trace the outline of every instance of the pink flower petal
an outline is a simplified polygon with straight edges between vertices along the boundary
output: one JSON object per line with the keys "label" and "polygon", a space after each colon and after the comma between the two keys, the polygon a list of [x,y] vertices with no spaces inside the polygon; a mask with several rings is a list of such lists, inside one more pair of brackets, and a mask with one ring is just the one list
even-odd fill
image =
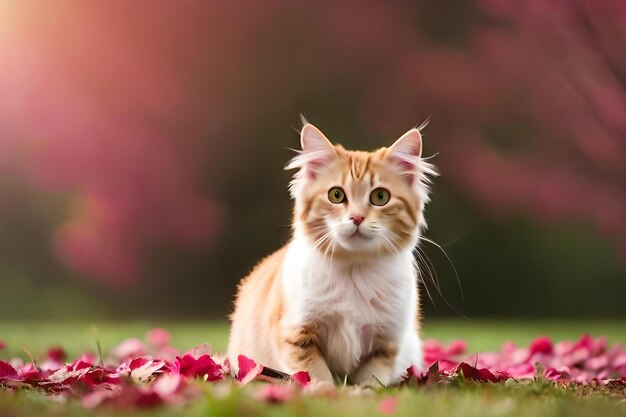
{"label": "pink flower petal", "polygon": [[465,378],[475,380],[481,382],[498,382],[504,378],[498,377],[489,370],[485,368],[481,369],[476,368],[464,362],[461,362],[456,370],[460,371]]}
{"label": "pink flower petal", "polygon": [[12,365],[7,362],[3,361],[0,360],[0,378],[4,377],[17,375],[17,371],[14,369]]}
{"label": "pink flower petal", "polygon": [[95,362],[96,358],[95,354],[91,352],[85,352],[80,356],[79,360],[86,363],[92,364]]}
{"label": "pink flower petal", "polygon": [[407,373],[408,377],[418,379],[418,380],[422,379],[425,375],[425,373],[421,371],[420,370],[417,366],[413,365],[408,368],[407,369]]}
{"label": "pink flower petal", "polygon": [[[230,366],[226,356],[203,354],[201,348],[165,361],[163,356],[154,358],[145,356],[132,357],[145,347],[132,338],[117,346],[118,353],[127,356],[117,368],[107,360],[107,366],[96,360],[93,354],[87,353],[69,364],[62,363],[66,354],[59,348],[50,349],[39,367],[33,361],[25,362],[18,358],[0,362],[0,384],[14,389],[35,388],[51,394],[68,394],[82,396],[83,407],[95,407],[104,403],[123,408],[151,407],[164,403],[178,403],[203,395],[199,384],[187,384],[187,378],[201,378],[207,381],[217,381],[230,374]],[[475,381],[495,383],[512,378],[532,378],[536,376],[535,364],[539,362],[543,365],[546,378],[562,384],[575,383],[626,384],[626,352],[622,345],[607,346],[605,339],[586,335],[574,342],[560,342],[555,345],[545,336],[532,341],[528,348],[505,342],[499,352],[489,352],[467,355],[465,343],[459,340],[446,346],[436,340],[425,343],[425,354],[437,359],[425,373],[417,366],[408,367],[407,376],[416,384],[436,384],[461,376]],[[253,396],[261,401],[276,402],[288,401],[300,394],[297,386],[306,387],[311,379],[307,372],[301,371],[292,375],[293,384],[288,383],[269,385],[253,391]],[[260,378],[263,366],[242,354],[238,359],[237,381],[243,384]],[[156,330],[150,343],[164,345],[155,353],[172,354],[176,350],[164,342],[166,338]],[[385,397],[379,405],[379,412],[394,413],[396,397]],[[458,361],[463,353],[468,356],[463,362]]]}
{"label": "pink flower petal", "polygon": [[302,387],[304,388],[305,387],[310,383],[311,379],[311,378],[308,372],[304,371],[299,371],[292,375],[292,379],[296,382]]}
{"label": "pink flower petal", "polygon": [[254,393],[254,398],[260,401],[275,403],[281,403],[292,400],[295,396],[294,386],[290,384],[267,384],[264,385]]}
{"label": "pink flower petal", "polygon": [[505,372],[512,378],[530,378],[534,377],[535,373],[535,366],[529,363],[519,365],[509,368],[507,368]]}
{"label": "pink flower petal", "polygon": [[100,390],[96,391],[93,391],[87,394],[82,398],[81,402],[82,406],[89,409],[94,408],[98,406],[107,400],[111,399],[119,395],[118,391],[106,390]]}
{"label": "pink flower petal", "polygon": [[261,373],[263,369],[262,365],[258,364],[253,360],[243,355],[238,355],[238,366],[239,370],[236,378],[240,383],[245,384],[251,381],[255,378]]}
{"label": "pink flower petal", "polygon": [[467,350],[467,344],[465,341],[461,340],[455,340],[449,344],[446,353],[449,356],[459,355],[465,353]]}
{"label": "pink flower petal", "polygon": [[214,361],[209,355],[203,355],[196,359],[191,354],[186,354],[181,357],[177,357],[176,361],[174,364],[174,372],[187,377],[201,377],[208,381],[216,381],[223,378],[224,372],[221,366]]}
{"label": "pink flower petal", "polygon": [[143,342],[135,338],[125,340],[116,347],[111,352],[114,357],[121,360],[131,359],[143,356],[147,354],[147,350]]}
{"label": "pink flower petal", "polygon": [[177,393],[184,383],[183,377],[179,374],[172,373],[170,374],[165,374],[159,377],[154,384],[153,388],[156,393],[163,398],[170,398]]}
{"label": "pink flower petal", "polygon": [[72,381],[76,381],[85,375],[89,372],[91,368],[91,364],[83,361],[78,360],[54,372],[47,377],[50,382],[71,383]]}
{"label": "pink flower petal", "polygon": [[573,348],[574,350],[579,349],[583,349],[591,351],[594,345],[594,341],[592,337],[588,334],[584,334],[575,344]]}
{"label": "pink flower petal", "polygon": [[624,351],[620,353],[613,359],[612,366],[616,368],[626,366],[626,351]]}
{"label": "pink flower petal", "polygon": [[531,356],[537,353],[550,354],[553,352],[553,346],[552,342],[549,338],[544,336],[545,337],[539,337],[532,341],[529,350]]}
{"label": "pink flower petal", "polygon": [[165,362],[160,360],[148,360],[142,365],[135,368],[131,370],[130,377],[137,382],[145,382],[151,378],[160,370],[165,366]]}
{"label": "pink flower petal", "polygon": [[586,369],[593,371],[598,371],[608,366],[609,362],[608,356],[604,355],[602,356],[594,357],[587,360],[584,365]]}
{"label": "pink flower petal", "polygon": [[175,348],[171,346],[166,346],[159,348],[156,353],[155,356],[167,362],[173,362],[177,359],[175,358],[180,355],[180,352]]}
{"label": "pink flower petal", "polygon": [[443,372],[448,371],[450,371],[456,369],[458,365],[458,361],[444,360],[439,360],[438,362],[439,370]]}
{"label": "pink flower petal", "polygon": [[128,369],[132,371],[141,367],[150,361],[151,360],[147,357],[140,357],[131,360],[128,365]]}
{"label": "pink flower petal", "polygon": [[151,345],[157,348],[162,348],[168,345],[170,341],[170,334],[165,330],[161,328],[154,328],[148,332],[147,338]]}
{"label": "pink flower petal", "polygon": [[386,396],[379,404],[378,409],[381,414],[390,415],[390,414],[394,414],[396,412],[397,404],[397,399],[393,396]]}
{"label": "pink flower petal", "polygon": [[59,347],[54,347],[47,350],[46,357],[49,359],[55,362],[63,362],[67,359],[67,355],[63,348]]}
{"label": "pink flower petal", "polygon": [[576,345],[574,342],[570,341],[561,341],[554,346],[554,353],[556,356],[560,356],[571,353],[574,349]]}
{"label": "pink flower petal", "polygon": [[204,343],[199,345],[198,345],[193,348],[189,351],[187,353],[192,355],[192,356],[197,358],[198,357],[205,355],[213,355],[212,347],[210,343]]}

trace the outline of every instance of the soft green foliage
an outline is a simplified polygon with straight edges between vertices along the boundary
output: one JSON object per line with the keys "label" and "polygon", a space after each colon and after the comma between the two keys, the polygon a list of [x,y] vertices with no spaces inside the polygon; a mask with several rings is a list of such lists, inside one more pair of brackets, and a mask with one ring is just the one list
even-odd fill
{"label": "soft green foliage", "polygon": [[[381,415],[379,408],[381,401],[389,396],[396,398],[397,404],[394,415],[403,416],[600,416],[626,416],[626,402],[624,389],[613,391],[585,387],[561,388],[544,381],[509,382],[498,385],[467,383],[461,381],[448,386],[406,387],[365,393],[355,397],[349,387],[342,389],[338,398],[297,398],[285,404],[267,404],[255,400],[245,391],[256,391],[262,384],[253,383],[242,390],[237,388],[231,389],[228,383],[204,385],[207,395],[202,399],[178,408],[160,407],[149,410],[115,411],[115,415],[186,416],[310,416],[339,415],[344,417]],[[0,352],[0,358],[5,359],[14,355],[26,355],[19,348],[24,348],[36,356],[52,345],[62,345],[72,357],[85,350],[96,350],[97,339],[105,351],[127,337],[141,337],[157,323],[107,323],[95,325],[79,323],[0,322],[0,338],[6,342],[8,348]],[[496,349],[507,339],[523,345],[538,335],[549,335],[555,340],[576,338],[587,330],[594,335],[606,335],[610,343],[622,341],[626,331],[626,322],[521,322],[443,321],[428,323],[424,329],[425,337],[435,337],[445,341],[461,338],[467,340],[471,351]],[[59,415],[79,416],[90,415],[111,415],[112,409],[83,410],[77,402],[58,403],[36,392],[25,391],[14,394],[0,392],[0,416]],[[226,348],[228,327],[226,323],[158,323],[172,333],[172,344],[183,351],[208,340],[218,351]]]}

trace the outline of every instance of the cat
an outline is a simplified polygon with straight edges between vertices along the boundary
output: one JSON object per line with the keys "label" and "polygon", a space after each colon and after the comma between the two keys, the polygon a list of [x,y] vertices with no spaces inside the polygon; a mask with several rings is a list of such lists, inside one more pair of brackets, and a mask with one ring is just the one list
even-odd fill
{"label": "cat", "polygon": [[383,147],[374,152],[350,151],[338,144],[333,145],[319,129],[303,120],[304,125],[300,133],[302,150],[284,168],[298,170],[289,186],[294,203],[291,241],[263,260],[238,285],[229,340],[228,355],[231,364],[236,364],[238,355],[243,354],[266,366],[289,373],[305,370],[309,373],[315,386],[329,388],[334,386],[333,379],[347,380],[351,384],[365,386],[391,385],[401,381],[410,365],[422,369],[422,347],[418,332],[420,325],[420,303],[417,280],[418,271],[413,252],[425,227],[424,206],[429,200],[429,179],[437,174],[435,167],[421,158],[422,146],[421,126],[410,130],[388,148]]}

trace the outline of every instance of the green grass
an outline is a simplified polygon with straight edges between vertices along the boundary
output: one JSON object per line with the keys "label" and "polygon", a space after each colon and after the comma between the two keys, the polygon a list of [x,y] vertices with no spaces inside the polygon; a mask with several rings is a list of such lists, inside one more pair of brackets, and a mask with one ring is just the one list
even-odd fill
{"label": "green grass", "polygon": [[[626,402],[624,390],[609,393],[585,388],[571,389],[558,388],[540,381],[528,383],[511,383],[495,385],[467,383],[460,382],[446,387],[405,387],[353,397],[345,390],[337,399],[303,398],[281,405],[265,404],[256,401],[240,389],[231,389],[227,395],[222,390],[229,385],[205,384],[207,392],[205,398],[180,407],[162,407],[147,411],[141,410],[122,412],[115,410],[116,415],[152,415],[233,416],[237,415],[256,416],[342,416],[346,417],[380,415],[378,408],[382,399],[393,394],[397,399],[396,415],[409,416],[626,416]],[[65,348],[72,357],[86,350],[96,351],[96,339],[105,351],[129,336],[142,338],[149,329],[157,325],[166,328],[172,335],[172,344],[183,351],[201,343],[210,342],[216,351],[222,351],[226,348],[228,327],[226,323],[160,323],[138,322],[88,324],[79,322],[0,322],[0,338],[8,347],[0,352],[0,359],[26,355],[23,349],[38,357],[50,346],[59,345]],[[468,342],[470,351],[482,351],[496,349],[504,342],[510,340],[520,344],[526,344],[535,337],[546,334],[555,340],[574,339],[587,332],[595,336],[605,335],[610,343],[625,342],[626,322],[596,322],[590,321],[564,322],[468,321],[428,321],[423,331],[425,337],[434,337],[446,341],[461,338]],[[54,402],[38,393],[26,391],[15,394],[0,392],[0,416],[57,415],[112,415],[112,409],[84,410],[74,401],[63,403]],[[253,384],[244,390],[256,390],[260,385]]]}
{"label": "green grass", "polygon": [[[88,323],[82,322],[0,321],[0,339],[6,343],[7,347],[4,351],[0,351],[0,358],[24,355],[24,348],[37,357],[51,346],[63,346],[71,357],[88,350],[96,351],[96,339],[101,343],[103,349],[107,350],[126,338],[134,337],[143,338],[148,330],[156,326],[163,327],[171,333],[173,345],[183,351],[201,343],[211,343],[215,351],[225,351],[227,343],[228,327],[227,322],[120,322]],[[473,320],[445,320],[427,322],[422,332],[424,338],[436,338],[446,342],[456,339],[463,339],[468,341],[470,351],[482,351],[498,349],[505,341],[512,341],[522,345],[527,344],[534,338],[541,335],[548,335],[555,341],[567,339],[575,339],[585,333],[589,333],[595,336],[605,335],[610,343],[626,342],[626,321],[495,321]]]}

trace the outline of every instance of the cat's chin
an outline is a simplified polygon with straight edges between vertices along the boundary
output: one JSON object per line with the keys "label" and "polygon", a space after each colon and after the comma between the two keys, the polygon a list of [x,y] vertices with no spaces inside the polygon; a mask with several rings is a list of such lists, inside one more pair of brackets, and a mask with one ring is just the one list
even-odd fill
{"label": "cat's chin", "polygon": [[367,236],[361,233],[355,233],[338,239],[338,243],[345,252],[357,255],[364,254],[373,254],[380,253],[381,245],[377,243],[376,237]]}

